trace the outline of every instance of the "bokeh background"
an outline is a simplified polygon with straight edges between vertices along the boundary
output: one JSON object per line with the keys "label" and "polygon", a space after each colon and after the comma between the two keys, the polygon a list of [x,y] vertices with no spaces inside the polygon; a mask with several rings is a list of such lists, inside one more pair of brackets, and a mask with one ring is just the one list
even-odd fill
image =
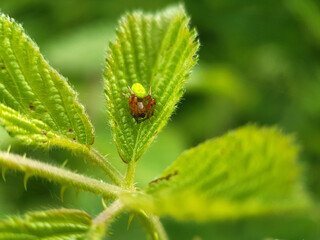
{"label": "bokeh background", "polygon": [[[216,0],[187,0],[183,3],[192,19],[192,26],[197,27],[201,44],[199,64],[195,67],[191,78],[186,87],[186,94],[168,124],[145,155],[139,160],[137,172],[137,186],[142,187],[155,178],[183,151],[207,139],[221,135],[227,131],[248,123],[256,123],[260,125],[276,125],[282,128],[284,132],[295,133],[297,140],[301,146],[300,162],[304,169],[303,182],[317,205],[320,197],[320,13],[320,2],[316,0],[262,0],[258,1]],[[104,1],[100,0],[57,0],[53,1],[33,0],[0,0],[0,10],[23,24],[26,31],[35,41],[52,66],[69,79],[70,83],[79,94],[80,101],[85,105],[95,127],[97,136],[94,146],[103,153],[108,155],[111,162],[124,171],[125,166],[118,156],[107,121],[103,91],[102,73],[104,66],[104,59],[108,42],[114,38],[114,31],[119,17],[127,11],[137,9],[154,12],[177,2],[166,0],[141,1],[123,0]],[[164,218],[163,221],[171,239],[213,239],[217,240],[240,239],[246,240],[275,238],[280,239],[320,239],[320,223],[317,210],[312,214],[291,213],[287,215],[266,216],[202,224],[190,222],[178,222],[170,218]],[[60,186],[42,179],[30,178],[28,185],[28,192],[24,190],[22,173],[7,173],[7,184],[0,180],[0,217],[10,214],[22,214],[30,210],[37,210],[61,207],[84,209],[95,217],[102,209],[101,199],[95,195],[82,192],[78,193],[73,189],[67,189],[63,203],[60,199]],[[103,173],[98,169],[89,165],[60,149],[53,149],[49,152],[28,149],[11,139],[2,128],[0,134],[0,149],[4,150],[11,144],[12,151],[55,164],[61,164],[67,159],[67,167],[103,179]],[[128,215],[123,214],[112,226],[110,239],[146,239],[145,234],[136,219],[127,231]]]}

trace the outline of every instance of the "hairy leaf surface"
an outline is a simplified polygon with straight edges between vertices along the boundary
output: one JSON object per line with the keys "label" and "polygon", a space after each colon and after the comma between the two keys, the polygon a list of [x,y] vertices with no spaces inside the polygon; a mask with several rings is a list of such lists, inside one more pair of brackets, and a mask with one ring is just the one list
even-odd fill
{"label": "hairy leaf surface", "polygon": [[222,137],[210,140],[183,153],[160,177],[149,184],[145,190],[148,195],[124,196],[123,200],[134,208],[140,208],[154,212],[161,215],[170,215],[182,220],[201,220],[233,218],[251,215],[264,214],[302,208],[307,206],[308,200],[299,183],[299,168],[296,162],[297,147],[292,142],[291,137],[285,136],[275,128],[259,128],[252,126],[248,126],[231,132]]}
{"label": "hairy leaf surface", "polygon": [[58,209],[60,210],[53,210],[34,212],[25,214],[23,218],[17,217],[10,217],[9,219],[0,221],[0,240],[36,240],[40,239],[47,240],[71,240],[84,240],[87,233],[90,229],[92,223],[91,218],[86,212],[78,210]]}
{"label": "hairy leaf surface", "polygon": [[76,94],[68,84],[66,79],[64,78],[48,64],[39,51],[39,49],[35,44],[24,32],[22,27],[10,18],[2,14],[0,17],[0,122],[12,136],[16,136],[26,143],[31,143],[41,145],[49,144],[51,138],[63,138],[83,144],[88,145],[92,144],[94,137],[93,128],[89,120],[84,111],[83,107],[77,100]]}
{"label": "hairy leaf surface", "polygon": [[[192,67],[197,61],[195,54],[200,44],[195,40],[197,35],[196,31],[189,29],[189,19],[186,15],[182,7],[170,8],[162,12],[155,14],[144,14],[140,12],[136,12],[128,14],[121,19],[117,32],[115,41],[111,43],[106,62],[105,85],[105,93],[108,106],[107,110],[110,124],[113,130],[114,137],[120,156],[125,162],[136,161],[145,151],[151,143],[158,132],[164,127],[183,93],[183,86],[189,74]],[[151,85],[152,89],[152,95],[156,100],[156,104],[154,116],[138,124],[130,114],[128,99],[121,95],[124,93],[130,95],[127,86],[131,86],[135,83],[141,83],[148,92]]]}

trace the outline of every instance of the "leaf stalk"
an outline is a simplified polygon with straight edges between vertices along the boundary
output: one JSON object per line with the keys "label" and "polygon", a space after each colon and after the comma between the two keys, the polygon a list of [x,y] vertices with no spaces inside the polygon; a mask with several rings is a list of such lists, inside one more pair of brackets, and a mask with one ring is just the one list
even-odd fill
{"label": "leaf stalk", "polygon": [[[113,199],[118,198],[119,194],[125,192],[123,189],[114,185],[110,184],[79,174],[44,163],[39,162],[31,159],[25,158],[15,154],[11,154],[4,152],[0,152],[0,167],[4,169],[12,169],[18,171],[24,172],[27,177],[32,176],[37,176],[41,177],[58,182],[63,186],[74,187],[78,189],[91,192],[102,196],[106,198]],[[26,185],[26,181],[24,184]]]}

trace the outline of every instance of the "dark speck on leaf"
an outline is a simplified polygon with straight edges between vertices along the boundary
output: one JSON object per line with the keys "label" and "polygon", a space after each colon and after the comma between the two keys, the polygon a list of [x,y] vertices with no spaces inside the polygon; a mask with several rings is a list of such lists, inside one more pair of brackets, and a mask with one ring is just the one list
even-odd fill
{"label": "dark speck on leaf", "polygon": [[94,145],[93,144],[95,140],[95,136],[94,136],[90,145]]}
{"label": "dark speck on leaf", "polygon": [[73,133],[74,132],[73,129],[69,129],[68,131],[69,133]]}
{"label": "dark speck on leaf", "polygon": [[35,107],[33,105],[29,105],[29,108],[31,111],[35,111]]}
{"label": "dark speck on leaf", "polygon": [[43,130],[42,131],[43,135],[47,135],[47,131]]}
{"label": "dark speck on leaf", "polygon": [[178,171],[177,170],[172,173],[167,175],[168,176],[162,177],[161,177],[150,182],[149,184],[151,184],[156,183],[160,181],[167,180],[167,181],[171,179],[172,177],[178,175]]}
{"label": "dark speck on leaf", "polygon": [[77,138],[73,138],[74,142],[76,139]]}
{"label": "dark speck on leaf", "polygon": [[166,50],[166,51],[170,51],[173,45],[170,45]]}

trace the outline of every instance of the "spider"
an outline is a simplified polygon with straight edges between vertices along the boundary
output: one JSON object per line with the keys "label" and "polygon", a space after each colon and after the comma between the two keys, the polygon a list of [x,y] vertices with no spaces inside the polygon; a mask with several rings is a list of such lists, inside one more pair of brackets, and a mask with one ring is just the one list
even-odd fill
{"label": "spider", "polygon": [[137,123],[140,123],[148,119],[153,116],[156,103],[156,99],[151,97],[151,85],[150,88],[149,95],[146,95],[146,92],[144,88],[141,84],[137,83],[136,83],[132,85],[132,90],[128,85],[127,87],[131,94],[131,96],[125,95],[127,94],[122,93],[122,95],[129,99],[129,104],[130,114],[133,116]]}

